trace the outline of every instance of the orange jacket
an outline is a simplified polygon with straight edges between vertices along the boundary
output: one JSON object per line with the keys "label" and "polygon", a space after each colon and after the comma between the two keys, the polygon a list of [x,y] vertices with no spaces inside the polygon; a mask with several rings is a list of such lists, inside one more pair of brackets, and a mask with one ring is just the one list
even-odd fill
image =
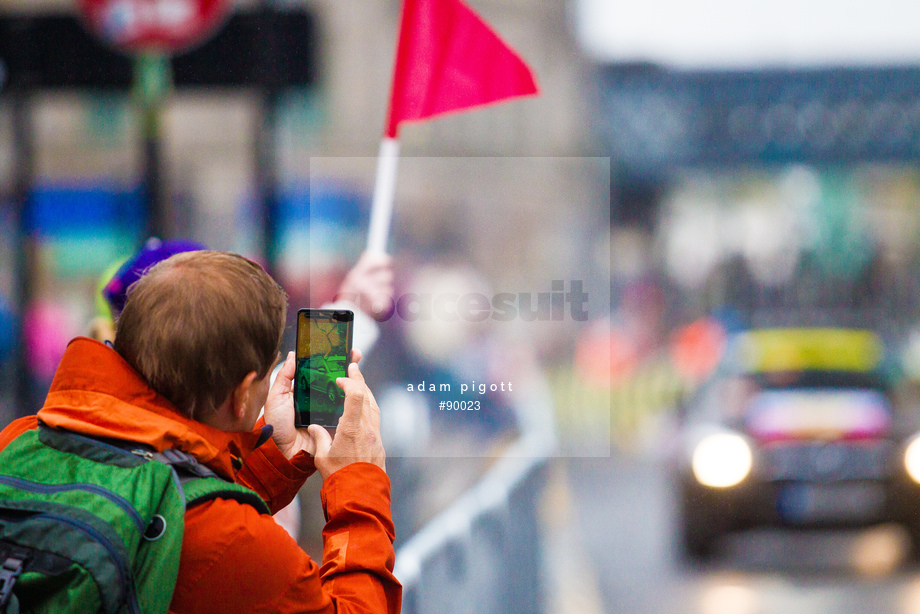
{"label": "orange jacket", "polygon": [[[390,513],[389,480],[385,473],[373,464],[355,463],[335,472],[324,482],[321,493],[327,523],[323,532],[323,567],[319,567],[273,519],[232,500],[219,499],[188,509],[177,584],[170,609],[174,614],[211,613],[265,613],[400,612],[401,586],[392,574],[395,557],[393,548],[394,528]],[[268,503],[273,513],[287,505],[314,470],[312,458],[303,451],[288,461],[270,439],[256,449],[263,422],[252,432],[224,432],[182,417],[135,372],[113,349],[89,339],[79,338],[71,341],[59,366],[44,405],[37,415],[16,420],[0,433],[0,450],[24,431],[35,428],[39,422],[87,435],[140,442],[161,450],[173,446],[191,454],[216,473],[252,488]]]}

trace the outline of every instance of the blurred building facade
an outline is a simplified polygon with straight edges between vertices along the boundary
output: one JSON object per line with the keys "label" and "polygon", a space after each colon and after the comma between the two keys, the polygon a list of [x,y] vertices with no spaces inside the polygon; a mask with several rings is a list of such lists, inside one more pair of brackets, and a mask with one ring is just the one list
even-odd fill
{"label": "blurred building facade", "polygon": [[[659,418],[673,411],[675,394],[668,389],[676,366],[666,350],[689,322],[716,321],[730,333],[749,327],[855,327],[872,329],[884,337],[893,374],[915,362],[920,299],[918,289],[920,182],[920,70],[920,50],[911,32],[885,17],[892,11],[914,10],[912,5],[893,0],[858,11],[839,11],[829,2],[750,2],[727,11],[722,4],[703,0],[690,6],[669,0],[641,3],[624,0],[578,0],[579,43],[597,68],[597,96],[590,108],[602,147],[611,157],[615,187],[612,193],[614,320],[616,330],[638,329],[654,339],[644,360],[631,360],[622,386],[626,400],[613,413],[630,416],[631,435],[651,413]],[[666,373],[659,384],[648,384],[646,374]],[[651,297],[637,310],[635,296]]]}

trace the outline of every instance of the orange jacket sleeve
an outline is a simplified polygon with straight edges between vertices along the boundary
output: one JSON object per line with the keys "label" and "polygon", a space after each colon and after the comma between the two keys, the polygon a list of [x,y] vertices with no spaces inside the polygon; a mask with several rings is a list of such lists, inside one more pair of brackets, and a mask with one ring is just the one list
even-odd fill
{"label": "orange jacket sleeve", "polygon": [[291,460],[287,460],[272,440],[270,439],[246,457],[242,468],[236,476],[237,482],[254,490],[269,506],[273,515],[289,504],[307,479],[316,471],[312,457],[304,451],[299,452]]}
{"label": "orange jacket sleeve", "polygon": [[395,530],[390,514],[390,480],[383,470],[369,463],[355,463],[336,471],[325,480],[321,493],[327,523],[323,532],[323,563],[320,572],[324,585],[337,599],[339,612],[400,612],[402,586],[392,574],[395,561],[393,545]]}
{"label": "orange jacket sleeve", "polygon": [[[395,557],[392,544],[394,534],[389,509],[389,480],[382,470],[371,464],[354,464],[339,470],[327,479],[321,492],[328,521],[324,533],[324,562],[321,569],[271,517],[260,515],[251,507],[228,500],[215,500],[188,510],[178,580],[171,608],[177,614],[221,612],[225,614],[272,613],[399,613],[401,601],[401,586],[392,574]],[[262,484],[271,490],[276,474],[256,475],[257,463],[251,463],[251,469]]]}

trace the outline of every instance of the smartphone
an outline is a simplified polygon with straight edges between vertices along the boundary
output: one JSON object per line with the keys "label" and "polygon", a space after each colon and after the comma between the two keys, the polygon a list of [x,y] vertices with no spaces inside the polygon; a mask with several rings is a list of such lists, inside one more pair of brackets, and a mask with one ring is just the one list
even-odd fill
{"label": "smartphone", "polygon": [[335,428],[344,410],[344,393],[336,384],[337,377],[347,377],[347,367],[351,360],[354,313],[348,310],[300,309],[297,316],[296,364],[295,381],[295,426],[304,426],[314,424]]}

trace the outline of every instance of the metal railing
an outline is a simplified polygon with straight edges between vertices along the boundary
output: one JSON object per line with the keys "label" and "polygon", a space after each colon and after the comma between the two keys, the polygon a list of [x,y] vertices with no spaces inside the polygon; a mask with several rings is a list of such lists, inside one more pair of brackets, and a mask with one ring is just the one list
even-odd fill
{"label": "metal railing", "polygon": [[550,460],[556,450],[549,391],[544,384],[535,387],[529,403],[516,409],[521,435],[489,470],[481,480],[448,508],[434,518],[404,544],[397,553],[394,573],[403,585],[403,614],[527,613],[533,614],[541,611],[544,598],[541,574],[542,558],[538,507]]}

